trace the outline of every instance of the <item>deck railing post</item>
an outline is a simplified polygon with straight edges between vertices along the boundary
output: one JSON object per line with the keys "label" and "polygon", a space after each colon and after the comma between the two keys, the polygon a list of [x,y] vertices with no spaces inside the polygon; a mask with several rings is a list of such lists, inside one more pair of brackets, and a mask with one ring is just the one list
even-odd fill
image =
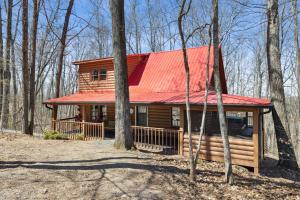
{"label": "deck railing post", "polygon": [[86,135],[85,126],[85,121],[84,120],[80,123],[82,124],[82,129],[84,141],[86,139]]}
{"label": "deck railing post", "polygon": [[183,128],[180,128],[179,131],[179,139],[178,144],[179,142],[178,154],[183,156],[183,152],[184,138],[184,133]]}
{"label": "deck railing post", "polygon": [[102,128],[101,126],[102,132],[102,140],[104,140],[105,135],[104,122],[101,123]]}

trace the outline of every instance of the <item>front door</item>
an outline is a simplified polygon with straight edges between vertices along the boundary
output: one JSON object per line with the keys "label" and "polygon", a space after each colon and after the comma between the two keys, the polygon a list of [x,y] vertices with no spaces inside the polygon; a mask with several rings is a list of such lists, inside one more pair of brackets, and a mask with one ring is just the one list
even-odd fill
{"label": "front door", "polygon": [[137,120],[137,126],[143,126],[147,127],[148,125],[148,107],[146,106],[137,106],[137,117],[136,122]]}

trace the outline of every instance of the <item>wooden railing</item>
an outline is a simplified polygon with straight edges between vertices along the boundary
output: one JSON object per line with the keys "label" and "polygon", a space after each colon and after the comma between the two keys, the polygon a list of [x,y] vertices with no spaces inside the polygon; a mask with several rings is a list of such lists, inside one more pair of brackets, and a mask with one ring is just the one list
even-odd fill
{"label": "wooden railing", "polygon": [[81,122],[80,121],[68,120],[63,119],[65,120],[54,120],[52,126],[54,130],[67,135],[69,139],[79,139],[80,137],[84,137],[81,139],[86,140],[96,140],[100,139],[100,140],[104,139],[104,123]]}
{"label": "wooden railing", "polygon": [[181,130],[176,130],[160,128],[150,127],[136,126],[132,126],[131,125],[134,142],[137,148],[147,148],[160,150],[162,153],[167,154],[178,154],[180,151],[182,138],[183,136],[183,131]]}

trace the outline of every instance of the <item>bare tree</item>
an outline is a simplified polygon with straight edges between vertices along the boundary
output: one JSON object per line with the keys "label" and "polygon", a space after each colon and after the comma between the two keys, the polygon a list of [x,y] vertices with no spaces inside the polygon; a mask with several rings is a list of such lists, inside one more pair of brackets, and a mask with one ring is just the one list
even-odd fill
{"label": "bare tree", "polygon": [[222,97],[222,89],[220,77],[219,64],[219,30],[218,9],[218,0],[213,0],[213,41],[214,63],[214,77],[215,87],[217,98],[217,104],[219,116],[220,125],[220,129],[222,137],[224,149],[224,153],[225,173],[225,181],[230,184],[234,183],[233,182],[232,166],[230,149],[228,135],[228,131],[225,116]]}
{"label": "bare tree", "polygon": [[283,84],[283,78],[280,59],[279,32],[279,19],[278,4],[278,0],[269,0],[267,7],[267,16],[268,20],[267,27],[267,41],[266,45],[267,53],[267,60],[269,77],[269,81],[271,100],[274,106],[272,113],[277,140],[277,144],[279,153],[279,164],[283,165],[287,167],[295,167],[296,164],[295,161],[296,160],[294,151],[291,142],[291,138],[288,121],[287,114],[285,99],[284,89]]}
{"label": "bare tree", "polygon": [[[65,17],[61,37],[59,38],[60,42],[59,52],[57,68],[56,77],[55,93],[55,97],[57,98],[60,96],[61,80],[62,72],[63,68],[64,54],[66,46],[66,44],[68,29],[70,17],[72,10],[74,2],[74,0],[69,0],[69,2]],[[54,119],[56,119],[57,118],[57,114],[58,106],[56,105],[53,106]]]}
{"label": "bare tree", "polygon": [[31,134],[32,136],[34,129],[34,121],[35,105],[36,91],[35,93],[36,85],[35,75],[36,67],[36,57],[37,37],[37,32],[39,16],[40,2],[40,0],[33,0],[34,6],[32,18],[32,24],[31,41],[31,45],[32,49],[31,54],[30,75],[30,93],[29,97],[30,109],[30,117],[29,130],[29,134]]}
{"label": "bare tree", "polygon": [[8,0],[8,5],[7,20],[7,24],[6,35],[7,33],[6,44],[5,63],[5,68],[3,76],[4,80],[3,89],[3,98],[2,102],[3,102],[2,106],[1,119],[1,127],[6,128],[8,128],[9,114],[9,108],[10,88],[10,83],[11,75],[10,68],[11,62],[10,58],[11,52],[11,43],[12,35],[11,31],[12,27],[12,14],[13,0]]}
{"label": "bare tree", "polygon": [[0,119],[1,117],[2,107],[3,91],[3,74],[4,64],[3,47],[3,34],[2,25],[3,27],[2,18],[2,8],[0,3]]}
{"label": "bare tree", "polygon": [[128,77],[127,65],[126,48],[125,28],[124,11],[124,0],[110,0],[110,9],[112,17],[112,32],[113,48],[114,62],[115,84],[115,94],[116,98],[115,111],[115,140],[114,144],[115,148],[120,149],[131,149],[133,145],[133,140],[132,135],[130,129],[130,109],[129,100]]}
{"label": "bare tree", "polygon": [[[292,0],[292,4],[294,21],[294,43],[296,54],[296,61],[295,66],[296,76],[296,80],[298,88],[298,127],[298,138],[296,132],[294,137],[295,137],[294,141],[295,145],[299,144],[297,140],[300,135],[300,96],[300,50],[299,41],[298,22],[298,15],[297,0]],[[298,158],[300,163],[300,157],[299,159],[300,153],[300,152],[298,152],[299,154]]]}
{"label": "bare tree", "polygon": [[23,133],[27,134],[31,133],[29,131],[29,125],[28,116],[29,110],[28,99],[29,89],[28,85],[29,81],[29,75],[28,56],[28,0],[22,0],[22,33],[23,31],[22,38],[22,57],[23,83]]}
{"label": "bare tree", "polygon": [[20,17],[21,5],[18,9],[18,12],[16,20],[14,32],[14,36],[12,37],[11,46],[11,55],[12,73],[13,91],[13,106],[12,104],[13,121],[12,119],[13,127],[16,131],[17,129],[17,118],[19,113],[18,112],[17,99],[18,101],[17,94],[18,90],[17,85],[17,80],[16,61],[16,55],[15,51],[16,47],[15,46],[16,38],[18,34],[19,21]]}
{"label": "bare tree", "polygon": [[206,117],[207,110],[207,106],[209,87],[209,70],[210,60],[211,42],[211,23],[208,30],[209,39],[207,56],[206,65],[206,71],[205,86],[205,90],[204,103],[202,117],[201,121],[201,125],[199,134],[199,138],[198,145],[195,157],[195,163],[197,163],[200,155],[201,147],[201,141],[204,134]]}
{"label": "bare tree", "polygon": [[[141,53],[141,28],[139,20],[137,8],[138,6],[137,0],[133,0],[131,1],[130,2],[130,16],[127,28],[127,38],[128,42],[127,43],[129,47],[129,51],[130,50],[134,53]],[[133,44],[131,45],[131,37],[133,37],[133,41],[132,42]]]}
{"label": "bare tree", "polygon": [[260,98],[262,97],[262,92],[263,74],[262,66],[263,64],[263,59],[264,55],[262,45],[257,41],[254,48],[255,60],[255,81],[254,92],[254,96]]}
{"label": "bare tree", "polygon": [[191,126],[190,102],[190,74],[188,61],[188,57],[186,47],[186,40],[184,36],[182,23],[183,19],[189,11],[191,6],[192,0],[189,1],[189,3],[186,9],[186,0],[182,0],[179,11],[178,22],[178,26],[180,38],[181,39],[182,51],[184,60],[184,64],[186,79],[185,85],[186,85],[185,97],[186,101],[185,100],[186,108],[187,126],[189,141],[189,152],[190,172],[190,179],[191,181],[195,181],[195,177],[196,171],[195,173],[196,168],[195,161],[193,153],[192,137]]}

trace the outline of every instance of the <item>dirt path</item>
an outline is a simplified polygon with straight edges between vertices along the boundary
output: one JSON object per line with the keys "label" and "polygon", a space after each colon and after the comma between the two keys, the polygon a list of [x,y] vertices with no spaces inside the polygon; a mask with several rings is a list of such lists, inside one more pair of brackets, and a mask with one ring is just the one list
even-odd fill
{"label": "dirt path", "polygon": [[[230,187],[223,183],[222,176],[222,164],[207,162],[201,164],[197,183],[193,184],[189,183],[187,173],[187,164],[176,157],[167,157],[136,151],[128,152],[118,151],[112,148],[112,141],[108,140],[102,141],[51,141],[14,134],[0,135],[0,147],[1,151],[0,158],[0,199],[189,199],[194,197],[208,199],[238,199],[242,198],[253,199],[276,199],[280,198],[291,199],[300,199],[300,191],[299,174],[287,171],[281,172],[285,174],[290,180],[282,178],[255,177],[245,169],[240,167],[235,167],[236,179],[236,185]],[[274,171],[273,175],[279,176],[278,171]]]}

